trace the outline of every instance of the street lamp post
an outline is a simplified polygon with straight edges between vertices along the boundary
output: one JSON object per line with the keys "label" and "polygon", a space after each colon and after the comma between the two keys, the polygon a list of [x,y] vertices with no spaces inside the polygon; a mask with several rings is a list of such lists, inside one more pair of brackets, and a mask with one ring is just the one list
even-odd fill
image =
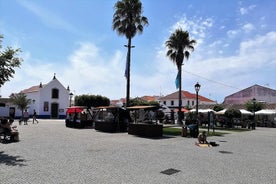
{"label": "street lamp post", "polygon": [[195,87],[196,95],[196,117],[198,120],[198,93],[200,89],[201,85],[197,82],[194,87]]}
{"label": "street lamp post", "polygon": [[195,134],[196,138],[199,132],[199,127],[198,112],[198,93],[200,89],[201,85],[197,82],[194,87],[195,87],[196,95],[196,127],[197,125],[196,132],[196,136]]}
{"label": "street lamp post", "polygon": [[253,105],[253,119],[252,130],[255,129],[256,123],[255,118],[256,104],[256,99],[254,98],[252,99]]}
{"label": "street lamp post", "polygon": [[71,91],[69,94],[70,101],[69,99],[69,106],[70,108],[72,104],[72,100],[73,94]]}

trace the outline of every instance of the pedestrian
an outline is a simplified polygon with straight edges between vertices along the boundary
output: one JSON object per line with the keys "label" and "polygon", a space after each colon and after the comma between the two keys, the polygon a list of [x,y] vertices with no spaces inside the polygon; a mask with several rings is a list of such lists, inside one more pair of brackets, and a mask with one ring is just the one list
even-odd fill
{"label": "pedestrian", "polygon": [[29,115],[27,110],[25,110],[23,114],[23,117],[24,125],[27,125],[27,120],[28,122]]}
{"label": "pedestrian", "polygon": [[33,117],[33,125],[35,120],[37,124],[39,123],[37,119],[36,118],[37,114],[35,110],[34,108]]}

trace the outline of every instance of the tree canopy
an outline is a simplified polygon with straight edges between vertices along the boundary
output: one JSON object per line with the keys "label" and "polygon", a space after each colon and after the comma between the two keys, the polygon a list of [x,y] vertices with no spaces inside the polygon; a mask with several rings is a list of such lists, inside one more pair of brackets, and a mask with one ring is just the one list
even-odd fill
{"label": "tree canopy", "polygon": [[27,97],[24,93],[20,93],[14,94],[14,93],[10,95],[11,102],[18,107],[18,110],[19,108],[22,112],[22,116],[23,114],[23,112],[26,108],[27,110],[28,105],[31,104],[31,99],[27,99]]}
{"label": "tree canopy", "polygon": [[148,21],[147,17],[143,16],[142,15],[142,3],[138,0],[123,0],[116,2],[116,3],[114,7],[115,11],[113,17],[113,30],[116,30],[119,35],[124,35],[128,39],[129,39],[133,38],[136,34],[137,33],[141,34],[143,31],[143,26],[148,25]]}
{"label": "tree canopy", "polygon": [[245,104],[246,106],[246,108],[248,111],[255,112],[263,109],[264,104],[260,102],[256,102],[254,106],[254,104],[251,99],[250,101],[249,101]]}
{"label": "tree canopy", "polygon": [[168,49],[167,54],[167,55],[172,61],[174,63],[177,65],[178,69],[183,65],[184,58],[189,59],[190,53],[192,51],[194,51],[194,46],[196,43],[196,41],[192,39],[191,41],[189,34],[189,32],[188,31],[184,31],[180,28],[170,35],[169,40],[166,41],[166,45]]}
{"label": "tree canopy", "polygon": [[105,97],[98,95],[79,95],[81,96],[76,96],[75,99],[75,105],[80,106],[85,106],[89,108],[94,107],[105,106],[109,106],[110,104],[110,100],[106,97]]}
{"label": "tree canopy", "polygon": [[3,37],[4,36],[0,35],[0,86],[1,88],[4,84],[6,82],[10,80],[11,77],[12,79],[15,73],[15,68],[20,66],[22,61],[23,61],[21,58],[17,57],[20,51],[22,50],[18,49],[13,49],[10,47],[8,47],[2,50],[2,41]]}
{"label": "tree canopy", "polygon": [[156,101],[147,101],[142,99],[138,97],[135,98],[131,99],[130,100],[130,106],[137,106],[141,105],[150,106],[154,106],[158,107],[161,105]]}

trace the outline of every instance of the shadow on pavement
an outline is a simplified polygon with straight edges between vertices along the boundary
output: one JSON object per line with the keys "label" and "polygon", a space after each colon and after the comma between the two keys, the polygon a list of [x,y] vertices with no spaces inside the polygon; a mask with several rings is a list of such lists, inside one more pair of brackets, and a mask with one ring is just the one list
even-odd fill
{"label": "shadow on pavement", "polygon": [[0,151],[0,165],[3,164],[10,166],[25,166],[27,165],[23,162],[27,162],[26,161],[25,159],[21,159],[20,156],[13,156],[6,154],[2,151]]}

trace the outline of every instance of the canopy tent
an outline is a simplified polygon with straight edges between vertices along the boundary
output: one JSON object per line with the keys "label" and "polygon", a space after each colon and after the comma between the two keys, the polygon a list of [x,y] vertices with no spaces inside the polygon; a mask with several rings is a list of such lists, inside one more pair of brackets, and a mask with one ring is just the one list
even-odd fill
{"label": "canopy tent", "polygon": [[[199,114],[200,113],[203,113],[214,112],[214,110],[210,109],[198,109]],[[196,109],[192,109],[192,110],[189,111],[191,112],[196,112]]]}
{"label": "canopy tent", "polygon": [[241,114],[244,115],[253,115],[253,113],[244,109],[240,109]]}
{"label": "canopy tent", "polygon": [[216,112],[215,114],[221,115],[226,114],[224,113],[228,110],[227,109],[223,109],[223,110]]}
{"label": "canopy tent", "polygon": [[256,114],[254,115],[271,115],[276,114],[276,110],[274,109],[263,109],[254,113]]}

